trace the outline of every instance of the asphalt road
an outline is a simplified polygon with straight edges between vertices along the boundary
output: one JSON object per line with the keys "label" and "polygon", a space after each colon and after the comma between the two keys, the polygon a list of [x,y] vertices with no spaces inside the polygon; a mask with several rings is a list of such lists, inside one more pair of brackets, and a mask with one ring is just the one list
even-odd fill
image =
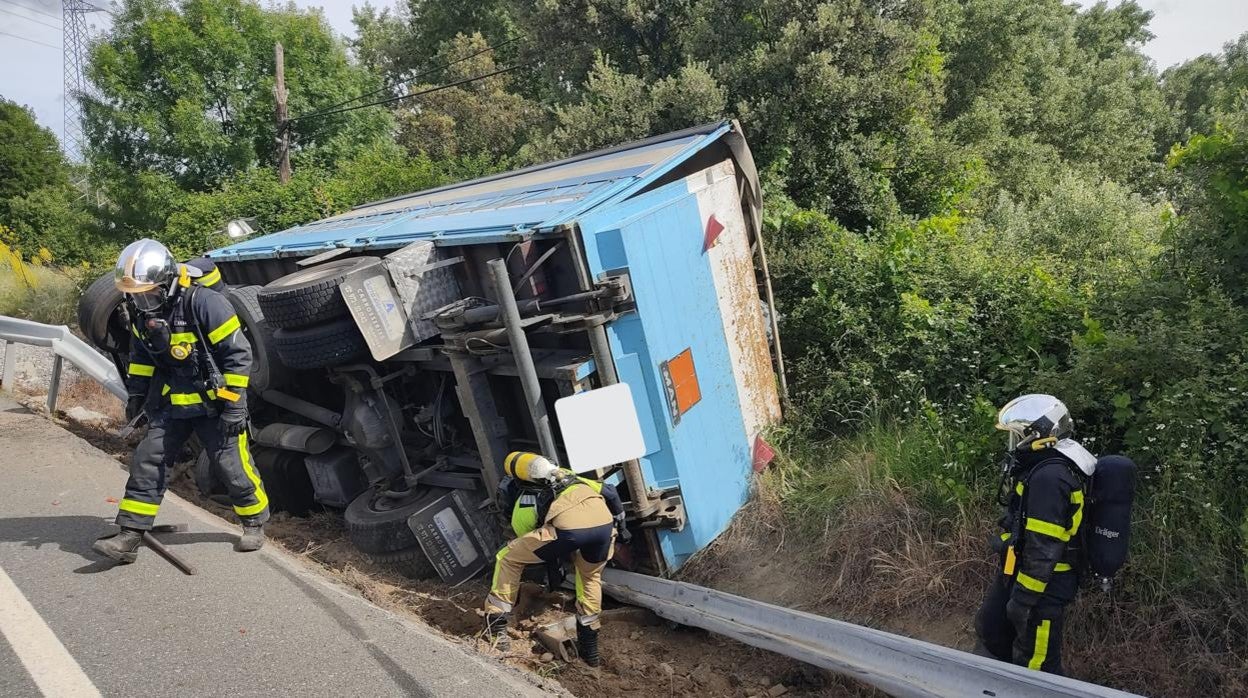
{"label": "asphalt road", "polygon": [[189,532],[161,535],[164,541],[198,568],[197,576],[185,576],[150,550],[142,550],[135,564],[115,567],[89,551],[92,540],[108,531],[122,490],[126,475],[117,462],[70,433],[0,395],[0,695],[8,697],[89,695],[208,696],[304,695],[397,696],[521,696],[546,695],[522,675],[444,639],[426,627],[376,607],[273,547],[249,554],[234,553],[235,528],[171,494],[164,499],[158,523],[189,523]]}

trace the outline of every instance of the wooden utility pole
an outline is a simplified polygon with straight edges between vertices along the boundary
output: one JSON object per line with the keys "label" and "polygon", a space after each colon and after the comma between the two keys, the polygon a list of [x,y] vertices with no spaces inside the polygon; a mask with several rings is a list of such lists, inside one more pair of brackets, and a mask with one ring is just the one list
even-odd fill
{"label": "wooden utility pole", "polygon": [[278,169],[279,181],[283,184],[288,183],[291,176],[290,153],[290,135],[287,106],[287,95],[284,76],[284,52],[282,44],[279,42],[275,44],[275,84],[274,89],[276,101],[276,108],[275,112],[279,146],[278,161]]}

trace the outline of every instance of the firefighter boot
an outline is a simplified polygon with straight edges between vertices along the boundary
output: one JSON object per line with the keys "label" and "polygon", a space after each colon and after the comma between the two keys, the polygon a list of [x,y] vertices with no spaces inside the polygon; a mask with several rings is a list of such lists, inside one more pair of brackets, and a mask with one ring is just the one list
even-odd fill
{"label": "firefighter boot", "polygon": [[242,552],[249,552],[259,550],[264,545],[265,537],[262,525],[257,525],[243,524],[243,532],[237,544],[237,551]]}
{"label": "firefighter boot", "polygon": [[486,613],[486,619],[485,639],[496,649],[505,653],[510,650],[510,639],[507,633],[509,614],[505,613]]}
{"label": "firefighter boot", "polygon": [[124,528],[119,532],[96,540],[92,547],[94,551],[111,559],[121,564],[133,563],[137,557],[137,550],[142,542],[142,532],[136,529]]}
{"label": "firefighter boot", "polygon": [[598,630],[578,622],[577,627],[578,653],[581,659],[590,667],[597,667],[600,663],[600,659],[598,645]]}

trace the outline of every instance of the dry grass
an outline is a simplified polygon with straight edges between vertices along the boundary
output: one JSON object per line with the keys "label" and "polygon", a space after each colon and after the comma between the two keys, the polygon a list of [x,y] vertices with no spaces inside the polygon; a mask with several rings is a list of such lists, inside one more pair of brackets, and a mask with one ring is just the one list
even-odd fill
{"label": "dry grass", "polygon": [[[825,462],[843,471],[842,486],[829,488],[826,513],[816,518],[808,507],[793,510],[794,489],[806,486],[794,481],[793,463],[779,462],[779,470],[762,477],[755,497],[720,538],[681,569],[683,579],[741,595],[875,627],[967,651],[975,644],[971,619],[994,572],[995,561],[985,541],[995,524],[992,512],[935,516],[914,503],[920,498],[881,472],[871,457],[841,458]],[[1141,694],[1173,696],[1248,695],[1248,657],[1243,609],[1208,610],[1178,598],[1148,605],[1136,599],[1085,589],[1068,611],[1065,665],[1071,676]]]}
{"label": "dry grass", "polygon": [[0,248],[0,315],[7,315],[55,325],[70,325],[75,322],[77,303],[80,294],[79,279],[75,274],[50,267],[18,262]]}

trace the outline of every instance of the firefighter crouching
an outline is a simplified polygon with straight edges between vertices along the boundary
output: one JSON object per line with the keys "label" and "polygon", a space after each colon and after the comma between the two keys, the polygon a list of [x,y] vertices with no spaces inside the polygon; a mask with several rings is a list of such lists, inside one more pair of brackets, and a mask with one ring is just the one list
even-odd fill
{"label": "firefighter crouching", "polygon": [[507,476],[500,482],[497,500],[502,511],[510,513],[512,530],[519,536],[497,552],[490,594],[485,603],[487,635],[497,648],[505,651],[510,647],[506,631],[511,610],[516,601],[524,567],[536,564],[557,565],[570,557],[575,574],[578,650],[580,656],[590,667],[599,665],[598,638],[602,597],[601,572],[612,555],[617,530],[625,543],[629,539],[622,502],[613,486],[578,476],[569,470],[558,468],[540,454],[515,452],[507,456],[504,467]]}
{"label": "firefighter crouching", "polygon": [[240,551],[257,551],[264,543],[263,524],[269,518],[268,499],[249,452],[246,398],[252,354],[231,303],[216,291],[193,280],[202,277],[202,269],[179,264],[162,244],[145,238],[128,245],[120,256],[115,271],[116,287],[125,294],[133,336],[126,379],[128,394],[125,417],[132,422],[145,411],[149,419],[147,434],[133,455],[130,474],[116,519],[122,531],[95,541],[93,550],[123,564],[135,561],[142,532],[151,528],[166,490],[169,470],[191,433],[196,434],[209,456],[211,465],[225,480],[236,513],[242,521],[243,533],[236,547]]}

